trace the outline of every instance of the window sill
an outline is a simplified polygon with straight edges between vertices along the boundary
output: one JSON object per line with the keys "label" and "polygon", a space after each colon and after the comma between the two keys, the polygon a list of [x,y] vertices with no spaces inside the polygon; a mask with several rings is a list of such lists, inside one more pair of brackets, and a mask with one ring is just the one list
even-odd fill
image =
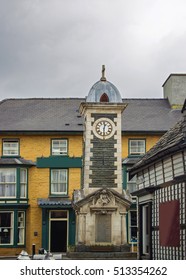
{"label": "window sill", "polygon": [[6,244],[0,244],[0,248],[25,248],[25,245],[20,245]]}
{"label": "window sill", "polygon": [[8,156],[2,155],[1,158],[21,158],[21,156],[19,155],[10,155],[12,156],[8,155],[10,156],[6,155]]}
{"label": "window sill", "polygon": [[139,156],[139,158],[143,156],[144,156],[145,153],[141,154],[130,154],[129,153],[128,158],[138,158]]}
{"label": "window sill", "polygon": [[51,154],[50,157],[65,157],[69,155],[67,154],[61,154],[55,155]]}
{"label": "window sill", "polygon": [[69,198],[69,195],[65,194],[64,195],[60,194],[53,194],[49,195],[49,198]]}

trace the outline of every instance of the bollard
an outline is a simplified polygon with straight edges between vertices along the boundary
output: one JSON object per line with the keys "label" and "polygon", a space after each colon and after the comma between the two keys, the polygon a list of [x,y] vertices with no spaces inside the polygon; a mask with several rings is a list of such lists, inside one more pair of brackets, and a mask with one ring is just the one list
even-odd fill
{"label": "bollard", "polygon": [[35,244],[32,244],[32,258],[35,254]]}

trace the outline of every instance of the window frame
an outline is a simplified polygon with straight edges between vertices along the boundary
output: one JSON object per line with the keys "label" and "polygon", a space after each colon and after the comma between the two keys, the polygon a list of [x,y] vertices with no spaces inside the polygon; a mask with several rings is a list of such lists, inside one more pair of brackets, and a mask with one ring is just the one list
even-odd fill
{"label": "window frame", "polygon": [[[131,241],[134,239],[132,239],[131,228],[136,228],[136,233],[138,228],[137,225],[137,209],[130,209],[128,213],[128,241],[130,245],[132,243],[137,244],[137,237],[136,235],[136,239],[135,241]],[[136,225],[132,225],[131,222],[131,212],[136,212]]]}
{"label": "window frame", "polygon": [[[15,181],[13,182],[3,181],[5,182],[1,181],[3,182],[0,181],[0,185],[2,185],[2,191],[3,189],[3,185],[5,189],[5,193],[4,197],[3,195],[1,196],[0,194],[0,199],[9,199],[16,198],[17,196],[17,169],[15,168],[0,168],[0,172],[2,170],[4,171],[9,170],[14,171],[15,179]],[[6,195],[6,185],[11,185],[9,184],[14,185],[14,191],[15,195],[11,196],[10,195]],[[5,178],[5,175],[4,176]]]}
{"label": "window frame", "polygon": [[[69,173],[68,169],[64,168],[51,168],[50,171],[50,195],[53,196],[68,196],[68,184],[69,180],[68,175],[69,177]],[[63,182],[67,185],[66,186],[66,191],[64,192],[57,192],[52,190],[52,184],[56,184],[54,183],[56,182],[53,182],[52,173],[54,171],[65,171],[66,175],[65,173],[66,178],[66,182]],[[57,182],[56,183],[57,184],[64,183],[62,182]]]}
{"label": "window frame", "polygon": [[[146,139],[144,138],[130,138],[128,141],[128,152],[129,156],[141,156],[145,154],[146,152]],[[132,141],[140,141],[144,143],[144,152],[138,152],[140,151],[136,152],[131,152],[132,148],[131,150],[131,145]],[[137,147],[139,147],[138,145]]]}
{"label": "window frame", "polygon": [[[24,231],[23,232],[23,242],[19,242],[19,234],[18,232],[17,241],[17,245],[23,245],[25,244],[25,240],[26,224],[26,215],[25,211],[20,211],[20,209],[17,213],[17,232],[20,230]],[[20,214],[22,213],[23,215],[23,219],[24,220],[20,221],[21,216],[20,218],[19,215]],[[19,225],[19,223],[21,223],[22,221],[23,225]]]}
{"label": "window frame", "polygon": [[0,227],[2,232],[3,227],[4,229],[8,229],[12,230],[10,232],[10,243],[1,243],[1,237],[0,240],[0,246],[10,246],[14,245],[14,231],[15,233],[14,228],[14,211],[13,211],[7,210],[9,211],[0,211],[0,214],[6,214],[10,213],[11,217],[10,225],[8,228],[7,226],[5,227],[2,226]]}
{"label": "window frame", "polygon": [[[20,155],[20,141],[19,139],[15,139],[7,138],[9,139],[5,138],[7,139],[2,139],[2,156],[5,157],[19,157]],[[5,148],[5,144],[7,143],[11,143],[9,144],[17,143],[17,147],[16,150],[17,152],[13,154],[9,153],[5,153],[5,151],[9,150]],[[12,148],[8,149],[11,151]]]}
{"label": "window frame", "polygon": [[[5,200],[14,199],[18,200],[19,199],[28,199],[28,168],[26,167],[2,167],[0,168],[0,172],[1,172],[5,170],[14,170],[15,178],[15,183],[14,181],[15,189],[15,196],[10,196],[4,195],[6,196],[0,196],[0,200]],[[23,182],[21,182],[21,171],[24,170],[26,171],[26,179],[24,183],[25,185],[25,196],[21,196],[21,184],[22,186]],[[7,181],[5,182],[0,182],[0,185],[4,185],[5,187],[7,183],[8,186],[8,182]]]}
{"label": "window frame", "polygon": [[[51,156],[67,156],[68,154],[68,139],[64,138],[54,138],[52,139],[51,140]],[[66,143],[66,151],[64,152],[60,152],[56,154],[54,153],[53,148],[54,150],[53,143],[55,141],[65,141]],[[60,148],[60,143],[59,145],[59,150]]]}
{"label": "window frame", "polygon": [[[11,226],[6,228],[11,228],[10,239],[11,242],[9,243],[0,243],[0,248],[12,248],[25,247],[26,241],[26,209],[16,209],[18,210],[13,209],[11,210],[0,210],[0,214],[5,214],[10,213],[11,215],[11,220],[10,222]],[[19,229],[23,230],[22,231],[22,240],[20,243]],[[21,222],[23,222],[23,224],[21,225],[19,225],[20,219],[19,221],[20,215],[21,212],[22,214],[22,218]],[[0,229],[2,230],[3,227],[1,226]],[[0,234],[1,236],[1,231]],[[0,224],[1,225],[1,221]]]}
{"label": "window frame", "polygon": [[[21,199],[25,199],[27,198],[28,188],[28,169],[24,167],[22,167],[21,169],[20,167],[19,176],[20,176],[19,179],[19,198]],[[21,171],[22,171],[25,170],[26,172],[26,178],[25,182],[22,182],[21,179]],[[22,196],[21,192],[22,192],[21,188],[24,184],[24,188],[25,196]]]}

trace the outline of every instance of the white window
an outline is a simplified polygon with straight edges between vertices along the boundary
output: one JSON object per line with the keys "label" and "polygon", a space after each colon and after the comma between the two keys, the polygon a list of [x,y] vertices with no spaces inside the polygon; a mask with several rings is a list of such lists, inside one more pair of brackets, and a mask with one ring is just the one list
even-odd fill
{"label": "white window", "polygon": [[129,154],[132,155],[141,155],[145,153],[145,140],[133,139],[131,140],[129,140]]}
{"label": "white window", "polygon": [[20,198],[26,198],[27,186],[27,169],[20,169]]}
{"label": "white window", "polygon": [[24,244],[25,238],[25,212],[19,211],[18,214],[18,244]]}
{"label": "white window", "polygon": [[51,194],[62,195],[67,194],[67,180],[68,174],[67,169],[52,169],[51,172]]}
{"label": "white window", "polygon": [[19,154],[19,141],[17,140],[13,140],[9,139],[11,140],[3,140],[3,156],[18,156]]}
{"label": "white window", "polygon": [[11,244],[13,244],[13,212],[0,212],[0,245]]}
{"label": "white window", "polygon": [[12,197],[16,197],[16,169],[13,168],[9,169],[5,168],[1,168],[0,171],[0,197],[7,197],[5,198]]}
{"label": "white window", "polygon": [[65,139],[53,139],[52,142],[52,155],[67,155],[67,140]]}

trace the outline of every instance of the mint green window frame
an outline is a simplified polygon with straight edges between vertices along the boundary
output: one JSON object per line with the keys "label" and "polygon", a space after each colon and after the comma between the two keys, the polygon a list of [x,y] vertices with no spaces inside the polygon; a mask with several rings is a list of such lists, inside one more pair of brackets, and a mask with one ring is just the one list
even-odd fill
{"label": "mint green window frame", "polygon": [[19,247],[24,247],[26,242],[26,211],[24,210],[4,210],[0,211],[0,248]]}
{"label": "mint green window frame", "polygon": [[68,191],[68,169],[51,169],[50,190],[51,195],[67,195]]}
{"label": "mint green window frame", "polygon": [[0,245],[13,245],[14,239],[14,212],[12,211],[0,211]]}
{"label": "mint green window frame", "polygon": [[16,168],[0,168],[0,198],[16,198],[17,182],[17,175]]}
{"label": "mint green window frame", "polygon": [[22,199],[26,199],[28,196],[28,169],[26,168],[15,168],[7,167],[5,168],[0,168],[0,199],[17,199],[21,198]]}
{"label": "mint green window frame", "polygon": [[68,140],[66,139],[52,139],[51,142],[51,155],[54,156],[61,156],[65,155],[64,156],[68,155]]}
{"label": "mint green window frame", "polygon": [[12,157],[19,156],[20,152],[20,144],[18,139],[3,139],[2,146],[2,155],[8,157]]}

